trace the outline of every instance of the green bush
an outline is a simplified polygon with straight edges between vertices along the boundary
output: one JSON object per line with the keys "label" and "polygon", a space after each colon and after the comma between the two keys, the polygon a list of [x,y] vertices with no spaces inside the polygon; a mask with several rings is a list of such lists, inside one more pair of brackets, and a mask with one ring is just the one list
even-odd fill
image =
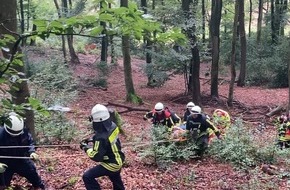
{"label": "green bush", "polygon": [[172,142],[169,137],[170,133],[168,132],[168,128],[169,127],[160,125],[161,126],[156,126],[152,127],[150,133],[152,141],[152,143],[148,146],[142,149],[137,150],[142,159],[146,159],[148,157],[153,158],[152,162],[156,164],[157,164],[157,166],[161,168],[166,168],[172,163],[176,161],[183,160],[188,160],[192,158],[196,157],[195,154],[196,147],[195,145],[191,143],[181,142]]}
{"label": "green bush", "polygon": [[48,118],[38,115],[35,116],[36,127],[36,131],[39,143],[42,144],[56,144],[61,142],[65,142],[69,143],[73,141],[73,140],[80,139],[81,136],[84,136],[75,123],[66,119],[64,113],[58,112],[52,112],[49,118]]}
{"label": "green bush", "polygon": [[271,45],[267,42],[262,41],[260,45],[256,43],[256,39],[251,38],[248,40],[247,51],[247,83],[250,85],[256,85],[260,86],[261,85],[271,87],[273,88],[288,87],[288,63],[290,60],[289,53],[289,46],[288,39],[280,39],[281,43],[275,46]]}
{"label": "green bush", "polygon": [[209,149],[209,154],[220,161],[226,163],[231,163],[234,167],[242,169],[247,169],[247,168],[256,166],[262,163],[273,163],[276,161],[275,156],[278,149],[272,144],[266,144],[262,147],[258,145],[251,131],[245,126],[243,124],[241,120],[237,120],[229,129],[225,138],[221,141],[213,141]]}

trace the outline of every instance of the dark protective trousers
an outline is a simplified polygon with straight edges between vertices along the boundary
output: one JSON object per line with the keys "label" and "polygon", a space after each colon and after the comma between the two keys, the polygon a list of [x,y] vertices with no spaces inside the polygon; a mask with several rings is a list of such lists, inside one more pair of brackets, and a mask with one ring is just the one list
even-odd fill
{"label": "dark protective trousers", "polygon": [[122,181],[120,173],[120,170],[116,172],[113,172],[108,170],[102,166],[100,165],[98,165],[86,171],[83,175],[83,179],[85,186],[87,190],[101,190],[100,186],[96,179],[97,178],[103,176],[108,176],[111,181],[113,184],[113,190],[125,190],[125,188]]}
{"label": "dark protective trousers", "polygon": [[45,187],[42,180],[41,179],[36,170],[36,168],[32,160],[10,160],[6,162],[4,160],[3,163],[7,164],[8,167],[4,173],[4,180],[0,180],[0,186],[6,186],[6,187],[10,186],[10,183],[14,174],[15,173],[16,173],[21,176],[26,178],[33,186],[34,188],[38,188],[45,189]]}

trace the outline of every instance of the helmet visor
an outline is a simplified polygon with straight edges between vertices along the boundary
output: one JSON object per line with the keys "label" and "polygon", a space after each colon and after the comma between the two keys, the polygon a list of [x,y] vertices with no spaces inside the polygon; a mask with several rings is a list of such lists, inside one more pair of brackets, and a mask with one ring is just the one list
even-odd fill
{"label": "helmet visor", "polygon": [[21,130],[15,131],[9,128],[10,127],[5,127],[6,132],[10,134],[12,136],[17,136],[22,134],[23,132],[23,130]]}
{"label": "helmet visor", "polygon": [[155,112],[159,114],[162,113],[163,109],[155,109]]}

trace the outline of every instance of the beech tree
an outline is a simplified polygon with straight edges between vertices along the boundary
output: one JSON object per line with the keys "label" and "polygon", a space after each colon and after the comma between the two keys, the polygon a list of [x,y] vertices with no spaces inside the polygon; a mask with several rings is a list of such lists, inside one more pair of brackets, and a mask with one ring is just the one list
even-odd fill
{"label": "beech tree", "polygon": [[[21,41],[20,42],[19,37],[17,34],[17,13],[16,15],[17,1],[15,0],[2,0],[0,6],[0,37],[3,38],[5,34],[11,35],[18,39],[17,43],[9,43],[8,45],[9,51],[2,51],[4,57],[9,60],[12,61],[11,57],[16,55],[16,52],[21,53],[19,46]],[[12,97],[11,98],[13,103],[17,105],[21,105],[21,104],[29,102],[28,98],[30,97],[29,86],[28,88],[27,80],[25,80],[25,69],[23,63],[16,65],[14,63],[13,68],[22,75],[14,75],[14,78],[17,79],[13,84],[10,92]],[[21,114],[26,120],[26,125],[29,129],[33,136],[35,138],[34,116],[34,112],[31,110],[25,110],[23,114]],[[0,47],[3,49],[6,47]],[[15,59],[20,59],[19,57]]]}

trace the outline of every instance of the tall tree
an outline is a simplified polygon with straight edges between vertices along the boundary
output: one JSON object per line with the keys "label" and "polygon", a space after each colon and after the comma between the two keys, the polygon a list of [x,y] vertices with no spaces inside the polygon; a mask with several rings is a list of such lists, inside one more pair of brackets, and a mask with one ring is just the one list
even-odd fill
{"label": "tall tree", "polygon": [[[133,102],[137,101],[135,100],[136,96],[133,82],[132,75],[131,61],[130,50],[130,38],[129,34],[123,34],[122,37],[122,47],[123,57],[124,73],[125,79],[126,93],[126,101]],[[120,3],[121,7],[128,7],[128,0],[121,0]]]}
{"label": "tall tree", "polygon": [[[17,6],[17,0],[1,0],[0,7],[0,37],[1,37],[5,34],[14,35],[16,38],[17,24],[17,14],[16,10]],[[14,103],[18,105],[23,103],[27,103],[30,96],[29,88],[26,80],[22,80],[18,83],[16,83],[12,91],[11,92],[13,104]],[[32,110],[26,110],[23,116],[26,118],[26,125],[32,134],[35,139],[35,135],[34,118],[34,114]],[[3,52],[3,54],[6,58],[10,58],[11,54],[15,54],[18,50],[20,52],[19,46],[16,45],[18,44],[10,44],[10,48],[9,46],[10,51],[8,52],[9,53]],[[25,73],[25,67],[20,65],[14,68],[20,73]]]}
{"label": "tall tree", "polygon": [[[75,51],[73,44],[73,35],[67,35],[67,40],[70,56],[71,59],[70,60],[71,63],[78,64],[80,63],[79,59]],[[69,7],[68,9],[68,4],[67,0],[62,0],[63,9],[63,13],[64,17],[68,17],[69,16],[68,13]],[[67,31],[70,33],[74,33],[73,32],[72,28],[71,31]],[[71,8],[71,3],[70,6]]]}
{"label": "tall tree", "polygon": [[243,87],[245,85],[246,69],[246,61],[247,51],[245,27],[245,23],[244,18],[245,18],[244,7],[244,0],[239,0],[239,14],[238,18],[239,30],[239,35],[241,47],[240,67],[239,77],[238,79],[237,86]]}
{"label": "tall tree", "polygon": [[218,90],[218,79],[219,63],[219,59],[220,39],[220,24],[221,18],[222,4],[222,0],[213,0],[212,3],[212,11],[210,25],[210,30],[212,45],[212,57],[211,76],[211,94],[212,98],[217,98],[219,97]]}
{"label": "tall tree", "polygon": [[257,27],[257,43],[260,44],[261,40],[262,25],[263,13],[263,0],[259,0],[258,10],[258,14]]}
{"label": "tall tree", "polygon": [[[152,65],[152,55],[151,57],[152,46],[153,44],[151,39],[150,38],[151,34],[148,32],[147,31],[144,35],[144,42],[146,45],[146,49],[145,47],[146,51],[145,50],[146,54],[146,63],[148,67],[151,63]],[[141,0],[141,9],[143,10],[144,14],[147,14],[148,12],[147,0]],[[148,80],[147,84],[148,86],[152,86],[152,75],[148,75],[148,79],[146,80]]]}
{"label": "tall tree", "polygon": [[237,34],[237,30],[239,11],[239,0],[236,0],[235,5],[235,14],[233,26],[232,46],[231,55],[231,78],[229,88],[228,100],[227,101],[228,106],[232,107],[233,106],[233,102],[234,86],[236,75],[235,65],[236,57],[236,48]]}
{"label": "tall tree", "polygon": [[206,16],[206,15],[205,0],[202,0],[202,6],[201,4],[202,8],[202,42],[205,43],[205,35],[206,37],[205,30]]}
{"label": "tall tree", "polygon": [[[67,60],[67,54],[66,49],[65,38],[62,34],[61,38],[62,40],[62,48],[64,59],[65,60]],[[54,0],[54,3],[57,10],[58,16],[60,19],[62,16],[61,11],[58,3],[57,0]]]}
{"label": "tall tree", "polygon": [[201,105],[200,86],[199,75],[200,77],[200,59],[199,50],[197,44],[196,32],[195,17],[195,13],[193,13],[193,10],[197,10],[196,9],[196,4],[193,5],[194,9],[190,11],[190,5],[192,2],[192,0],[182,0],[182,8],[185,19],[185,27],[184,31],[186,34],[190,42],[191,51],[191,55],[192,57],[190,63],[190,73],[188,91],[192,93],[192,101],[196,104]]}
{"label": "tall tree", "polygon": [[[100,24],[103,28],[102,35],[102,39],[101,56],[101,61],[107,63],[108,49],[108,36],[105,34],[107,33],[106,30],[106,22],[101,21]],[[103,1],[100,1],[100,5],[101,11],[106,8],[107,8],[107,2]]]}
{"label": "tall tree", "polygon": [[250,8],[249,15],[249,21],[248,32],[248,36],[251,37],[251,31],[252,17],[252,12],[253,12],[252,8],[253,10],[252,6],[253,8],[252,4],[253,6],[252,0],[249,1],[250,5],[249,10]]}

